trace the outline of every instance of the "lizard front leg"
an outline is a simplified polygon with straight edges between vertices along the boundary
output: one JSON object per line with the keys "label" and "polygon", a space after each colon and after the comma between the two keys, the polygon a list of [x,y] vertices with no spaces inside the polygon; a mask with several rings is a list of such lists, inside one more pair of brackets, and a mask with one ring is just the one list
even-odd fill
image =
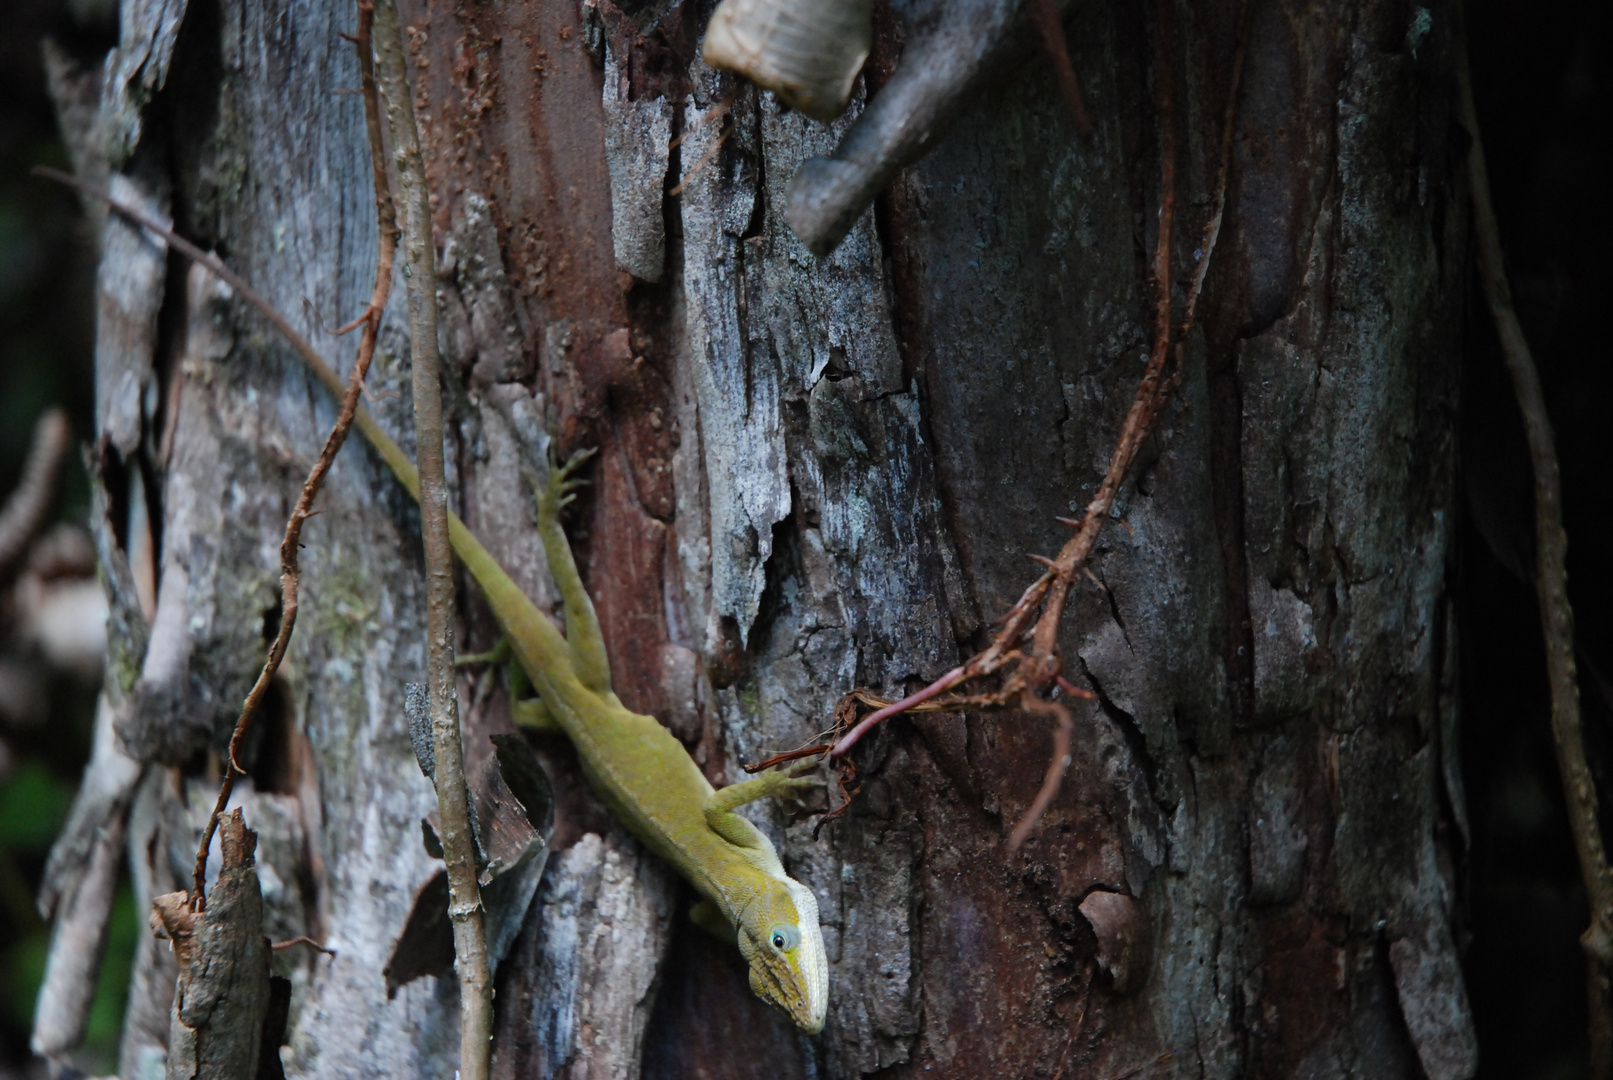
{"label": "lizard front leg", "polygon": [[767,772],[749,780],[726,786],[716,791],[705,801],[704,814],[708,826],[721,837],[742,848],[759,848],[768,843],[755,825],[735,812],[741,806],[769,797],[816,787],[819,782],[814,778],[797,774],[797,770],[811,770],[816,763],[808,761],[800,765]]}
{"label": "lizard front leg", "polygon": [[609,662],[595,610],[580,577],[572,550],[559,520],[559,512],[574,499],[573,491],[586,482],[572,479],[571,474],[596,452],[592,448],[576,452],[562,465],[551,461],[547,477],[542,482],[531,476],[537,505],[536,521],[552,578],[561,594],[566,614],[566,636],[576,674],[586,688],[602,694],[612,693]]}

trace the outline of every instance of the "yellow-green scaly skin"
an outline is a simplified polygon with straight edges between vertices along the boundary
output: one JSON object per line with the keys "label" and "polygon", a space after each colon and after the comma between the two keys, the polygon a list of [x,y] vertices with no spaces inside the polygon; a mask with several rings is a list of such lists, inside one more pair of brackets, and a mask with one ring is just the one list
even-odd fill
{"label": "yellow-green scaly skin", "polygon": [[[787,876],[769,839],[734,810],[740,805],[810,783],[776,771],[716,792],[680,743],[656,719],[627,710],[611,689],[608,663],[593,608],[556,515],[567,496],[566,469],[551,468],[551,480],[538,491],[538,522],[551,572],[565,600],[570,640],[527,597],[454,514],[448,520],[452,547],[483,591],[525,673],[538,692],[545,713],[574,743],[591,785],[620,822],[693,885],[729,927],[750,968],[750,983],[757,994],[785,1010],[808,1034],[822,1031],[827,1005],[827,966],[815,899],[809,889]],[[418,500],[418,475],[412,463],[361,407],[356,424],[406,487]],[[708,929],[718,922],[709,912],[696,912]]]}

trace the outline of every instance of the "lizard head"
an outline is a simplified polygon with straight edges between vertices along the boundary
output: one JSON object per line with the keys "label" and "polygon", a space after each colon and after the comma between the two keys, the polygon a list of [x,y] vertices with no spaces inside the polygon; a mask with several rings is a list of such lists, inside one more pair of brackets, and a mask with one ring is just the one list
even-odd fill
{"label": "lizard head", "polygon": [[750,985],[757,995],[783,1009],[804,1032],[814,1035],[822,1030],[825,1020],[828,984],[827,964],[815,897],[807,887],[787,877],[771,879],[741,914],[736,928],[739,947],[748,964]]}

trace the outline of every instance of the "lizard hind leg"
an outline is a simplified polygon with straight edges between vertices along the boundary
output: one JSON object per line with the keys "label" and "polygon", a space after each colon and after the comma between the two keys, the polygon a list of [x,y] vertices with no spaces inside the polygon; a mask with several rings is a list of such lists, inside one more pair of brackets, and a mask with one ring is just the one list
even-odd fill
{"label": "lizard hind leg", "polygon": [[513,722],[519,727],[550,734],[563,733],[563,729],[540,698],[527,696],[534,690],[520,662],[516,662],[506,637],[493,651],[484,655],[502,663]]}
{"label": "lizard hind leg", "polygon": [[529,474],[536,500],[538,529],[552,577],[561,594],[566,613],[566,636],[576,674],[585,687],[599,693],[611,693],[609,663],[595,610],[583,584],[570,545],[559,520],[560,511],[575,498],[574,491],[587,482],[573,478],[573,473],[595,453],[594,447],[575,452],[564,464],[550,460],[547,476],[541,479]]}

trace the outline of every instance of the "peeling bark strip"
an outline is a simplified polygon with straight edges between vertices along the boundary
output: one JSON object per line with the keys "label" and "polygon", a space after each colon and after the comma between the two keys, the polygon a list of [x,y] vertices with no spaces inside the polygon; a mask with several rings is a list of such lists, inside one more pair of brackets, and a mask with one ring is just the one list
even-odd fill
{"label": "peeling bark strip", "polygon": [[673,107],[663,96],[651,101],[631,101],[629,79],[607,41],[604,54],[604,83],[603,102],[606,120],[606,154],[610,165],[613,245],[618,269],[652,284],[662,279],[666,250],[662,197],[669,161]]}
{"label": "peeling bark strip", "polygon": [[78,804],[88,812],[92,806],[107,815],[94,825],[93,839],[83,858],[66,873],[48,875],[45,885],[55,922],[36,1008],[36,1019],[30,1042],[31,1050],[48,1059],[59,1059],[80,1044],[86,1031],[105,944],[107,924],[116,891],[123,836],[122,810],[128,792],[123,792],[109,804],[86,800]]}
{"label": "peeling bark strip", "polygon": [[637,1076],[663,954],[673,926],[674,875],[622,831],[614,829],[606,838],[590,832],[552,862],[533,909],[535,915],[507,960],[519,973],[502,982],[495,1077],[507,1080],[549,1076],[569,1080],[629,1080]]}

